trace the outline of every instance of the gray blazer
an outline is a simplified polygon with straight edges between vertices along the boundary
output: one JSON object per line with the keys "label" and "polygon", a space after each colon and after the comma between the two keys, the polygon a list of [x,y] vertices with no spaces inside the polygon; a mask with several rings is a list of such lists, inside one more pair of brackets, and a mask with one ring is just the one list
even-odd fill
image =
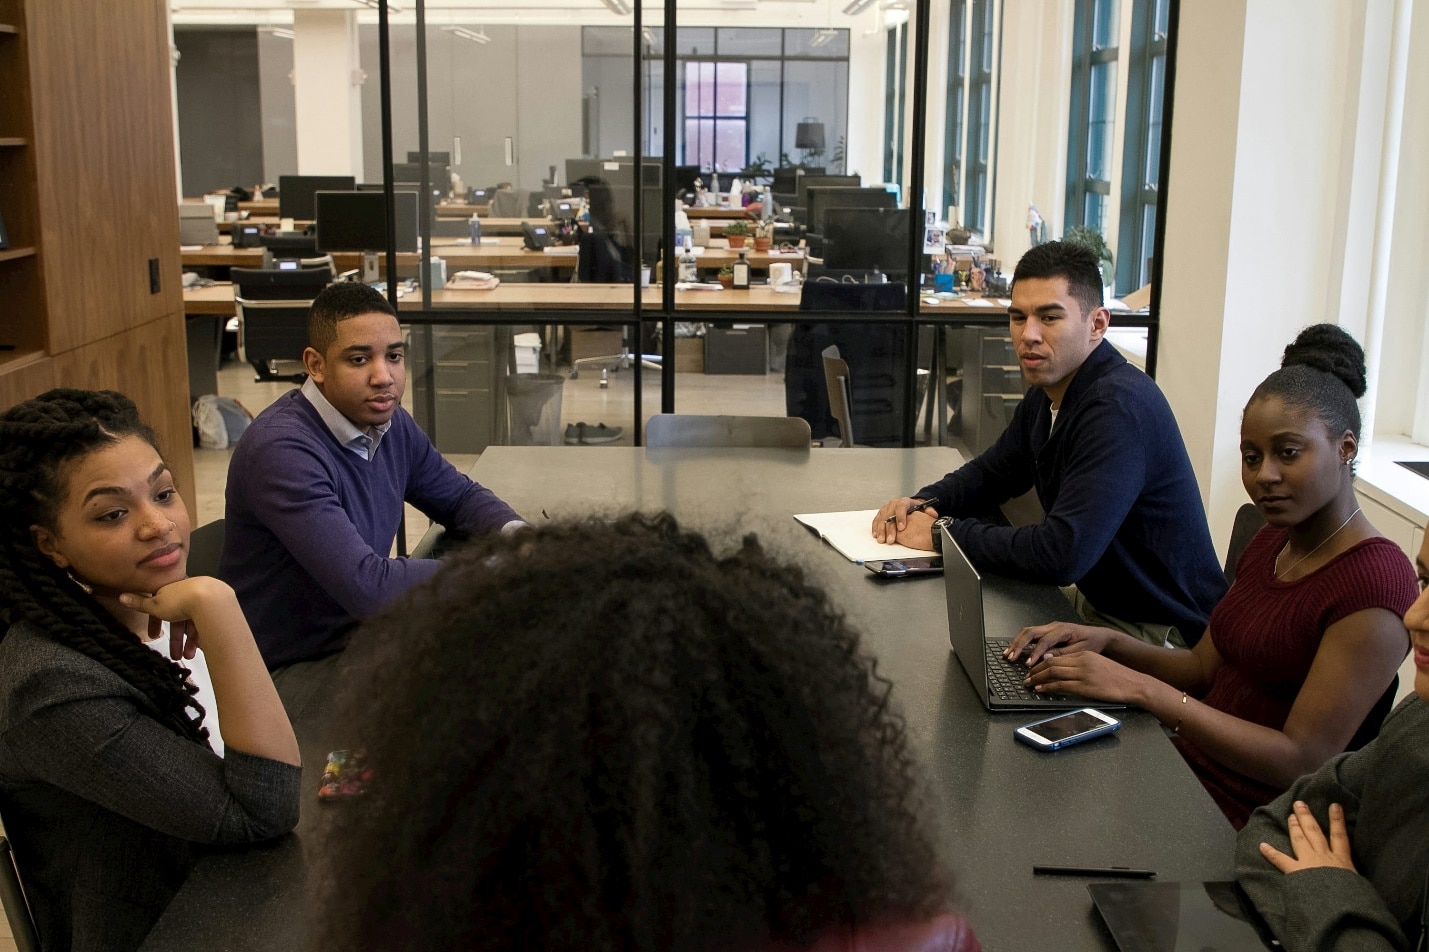
{"label": "gray blazer", "polygon": [[[1429,706],[1412,694],[1388,715],[1376,739],[1359,751],[1336,756],[1315,772],[1302,777],[1275,801],[1256,810],[1238,837],[1236,857],[1237,877],[1288,952],[1403,952],[1413,947],[1424,912],[1422,901],[1429,858]],[[1334,868],[1316,868],[1283,875],[1258,853],[1262,840],[1289,854],[1285,822],[1296,799],[1306,801],[1324,832],[1328,830],[1328,804],[1343,805],[1356,872]]]}
{"label": "gray blazer", "polygon": [[250,843],[280,836],[297,825],[301,768],[229,749],[224,758],[161,725],[153,703],[108,668],[20,623],[0,638],[0,810],[46,952],[137,949],[206,846]]}

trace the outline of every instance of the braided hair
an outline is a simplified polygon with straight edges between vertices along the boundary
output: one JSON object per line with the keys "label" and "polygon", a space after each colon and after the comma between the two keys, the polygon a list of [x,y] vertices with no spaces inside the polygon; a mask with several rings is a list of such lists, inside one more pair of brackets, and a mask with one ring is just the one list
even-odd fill
{"label": "braided hair", "polygon": [[1364,352],[1352,336],[1337,325],[1317,324],[1305,328],[1285,350],[1280,368],[1271,374],[1256,388],[1249,402],[1277,396],[1288,406],[1314,413],[1327,427],[1334,440],[1347,430],[1359,439],[1361,419],[1356,400],[1366,393],[1366,373]]}
{"label": "braided hair", "polygon": [[202,724],[204,710],[194,697],[197,689],[189,682],[187,669],[148,647],[37,548],[29,530],[33,524],[56,530],[58,512],[67,494],[67,466],[93,452],[116,444],[124,437],[137,436],[158,450],[155,433],[141,421],[135,403],[120,393],[59,388],[22,403],[0,414],[0,609],[7,626],[26,621],[44,635],[103,664],[148,698],[159,711],[158,720],[176,733],[206,745],[209,732]]}

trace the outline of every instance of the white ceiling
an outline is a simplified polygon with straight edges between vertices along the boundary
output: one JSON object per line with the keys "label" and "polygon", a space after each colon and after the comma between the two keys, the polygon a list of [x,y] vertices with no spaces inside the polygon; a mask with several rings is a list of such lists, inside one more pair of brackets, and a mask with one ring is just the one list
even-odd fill
{"label": "white ceiling", "polygon": [[[687,26],[843,28],[858,30],[876,29],[884,13],[879,6],[904,7],[902,0],[876,1],[855,16],[842,13],[850,0],[677,0],[680,24]],[[571,25],[630,25],[633,21],[632,15],[617,15],[599,0],[427,0],[425,7],[428,24],[561,23]],[[226,24],[288,25],[297,10],[355,10],[361,23],[377,23],[377,11],[353,0],[198,0],[170,0],[175,25]],[[400,11],[390,17],[393,24],[408,25],[415,24],[414,0],[393,0]],[[644,3],[643,22],[657,27],[664,17],[664,5],[660,0]],[[901,9],[890,9],[887,14],[907,16]]]}

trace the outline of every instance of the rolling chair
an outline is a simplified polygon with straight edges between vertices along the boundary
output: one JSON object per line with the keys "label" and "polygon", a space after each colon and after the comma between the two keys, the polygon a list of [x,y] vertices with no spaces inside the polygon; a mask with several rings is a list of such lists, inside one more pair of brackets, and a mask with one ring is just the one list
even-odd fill
{"label": "rolling chair", "polygon": [[313,299],[332,279],[331,265],[293,270],[231,269],[231,277],[236,289],[235,300],[239,317],[240,343],[244,359],[256,370],[255,382],[291,381],[301,383],[306,374],[279,375],[277,371],[277,360],[299,360],[307,342],[307,315]]}
{"label": "rolling chair", "polygon": [[20,881],[10,844],[6,837],[0,835],[0,901],[3,905],[13,938],[18,952],[40,952],[40,946],[36,929]]}
{"label": "rolling chair", "polygon": [[518,218],[529,217],[529,210],[530,192],[526,188],[500,188],[491,195],[489,206],[491,217],[504,218]]}
{"label": "rolling chair", "polygon": [[[634,269],[630,261],[634,254],[628,248],[619,244],[611,233],[603,229],[592,229],[578,235],[578,258],[574,279],[581,283],[631,283],[634,278]],[[598,355],[573,360],[569,379],[578,379],[582,365],[601,365],[601,389],[608,389],[610,369],[627,369],[635,360],[628,346],[623,346],[620,354]],[[661,367],[661,356],[656,354],[640,354],[641,367],[657,370]]]}
{"label": "rolling chair", "polygon": [[220,518],[192,530],[190,538],[187,569],[189,576],[204,576],[217,577],[219,564],[225,537],[225,519]]}
{"label": "rolling chair", "polygon": [[701,448],[780,448],[808,450],[811,444],[810,429],[806,420],[795,417],[669,414],[655,414],[646,424],[645,443],[648,448],[688,447]]}

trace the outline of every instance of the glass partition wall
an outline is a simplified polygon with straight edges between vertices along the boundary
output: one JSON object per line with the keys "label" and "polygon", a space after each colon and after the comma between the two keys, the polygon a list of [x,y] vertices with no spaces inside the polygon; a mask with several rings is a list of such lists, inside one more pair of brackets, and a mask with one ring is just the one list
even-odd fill
{"label": "glass partition wall", "polygon": [[[816,439],[846,437],[828,398],[839,376],[826,373],[826,355],[846,361],[853,443],[876,446],[952,443],[972,453],[985,447],[1024,389],[1007,344],[1005,278],[1026,248],[1080,225],[1102,241],[1110,292],[1129,294],[1154,273],[1167,98],[1174,71],[1175,0],[932,0],[897,2],[822,0],[758,10],[677,0],[533,0],[522,7],[471,0],[367,0],[352,17],[360,78],[359,188],[383,195],[382,246],[334,249],[338,270],[370,265],[361,252],[380,251],[375,272],[395,301],[411,341],[408,406],[444,452],[459,456],[510,443],[640,444],[648,416],[660,412],[805,416]],[[1155,373],[1155,316],[1145,311],[1116,314],[1117,345]]]}

